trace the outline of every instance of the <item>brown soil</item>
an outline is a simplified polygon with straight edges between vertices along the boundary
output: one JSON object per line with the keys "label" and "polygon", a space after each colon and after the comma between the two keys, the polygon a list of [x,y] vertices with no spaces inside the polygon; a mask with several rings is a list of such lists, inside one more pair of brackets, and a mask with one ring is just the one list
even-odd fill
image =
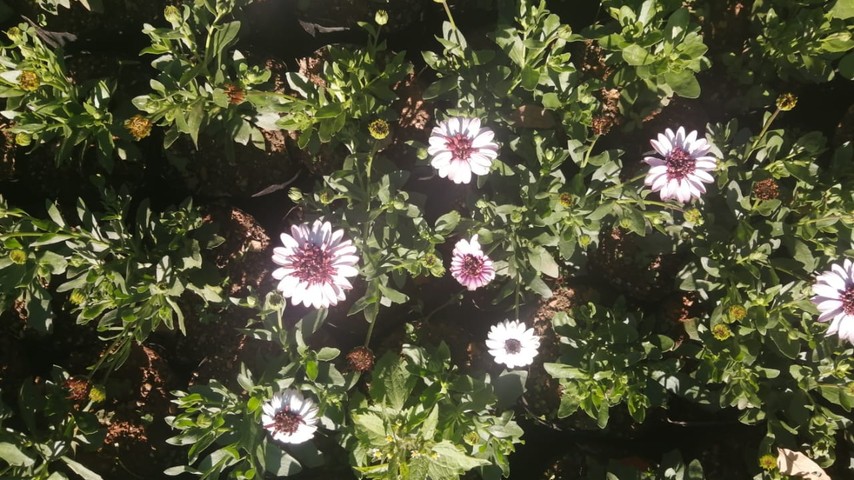
{"label": "brown soil", "polygon": [[217,266],[229,279],[229,287],[225,293],[230,296],[241,296],[248,293],[247,287],[251,287],[257,290],[268,277],[273,265],[270,259],[272,255],[270,238],[265,231],[252,216],[241,210],[234,207],[214,207],[209,210],[207,220],[213,222],[219,226],[219,231],[225,240],[223,244],[213,250],[214,261]]}
{"label": "brown soil", "polygon": [[637,300],[648,302],[655,302],[674,290],[673,283],[680,264],[679,258],[674,254],[667,252],[657,252],[644,243],[645,239],[619,227],[607,227],[600,233],[598,249],[591,252],[589,268],[593,275],[609,283],[617,290]]}

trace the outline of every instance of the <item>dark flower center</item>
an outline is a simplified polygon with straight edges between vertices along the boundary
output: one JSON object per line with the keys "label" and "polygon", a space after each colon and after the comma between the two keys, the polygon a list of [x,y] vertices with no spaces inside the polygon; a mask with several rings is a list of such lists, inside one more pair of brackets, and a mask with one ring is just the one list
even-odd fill
{"label": "dark flower center", "polygon": [[679,180],[686,177],[690,173],[694,172],[696,168],[696,163],[694,158],[686,151],[678,147],[674,147],[666,158],[667,173],[668,179],[674,179]]}
{"label": "dark flower center", "polygon": [[505,348],[506,352],[512,354],[516,354],[520,352],[522,345],[520,341],[516,339],[509,339],[505,341]]}
{"label": "dark flower center", "polygon": [[842,302],[842,308],[844,312],[848,315],[854,315],[854,285],[852,285],[847,287],[845,291],[841,293],[840,298]]}
{"label": "dark flower center", "polygon": [[470,254],[466,254],[463,258],[462,267],[463,272],[468,275],[475,277],[481,275],[483,268],[484,262],[483,258]]}
{"label": "dark flower center", "polygon": [[329,282],[332,280],[335,270],[332,264],[333,256],[318,245],[309,243],[302,246],[294,255],[292,260],[295,270],[294,275],[299,279],[312,285]]}
{"label": "dark flower center", "polygon": [[472,147],[472,139],[461,133],[460,133],[447,137],[446,146],[447,149],[452,152],[455,159],[467,160],[474,149]]}
{"label": "dark flower center", "polygon": [[302,417],[298,414],[291,411],[287,408],[278,411],[273,418],[273,423],[265,426],[265,428],[273,428],[276,432],[290,435],[297,431],[300,424],[303,423]]}

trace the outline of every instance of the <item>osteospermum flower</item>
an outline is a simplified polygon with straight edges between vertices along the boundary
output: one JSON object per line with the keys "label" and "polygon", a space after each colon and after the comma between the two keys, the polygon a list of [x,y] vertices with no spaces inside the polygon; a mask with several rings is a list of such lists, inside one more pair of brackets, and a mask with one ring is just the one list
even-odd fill
{"label": "osteospermum flower", "polygon": [[498,155],[498,145],[493,142],[494,132],[487,128],[481,128],[481,119],[471,118],[452,117],[433,128],[429,141],[428,153],[433,157],[431,163],[433,167],[438,169],[439,177],[446,177],[458,184],[471,182],[472,173],[483,176],[489,172],[492,162]]}
{"label": "osteospermum flower", "polygon": [[646,156],[643,160],[651,166],[645,180],[646,185],[650,186],[653,191],[659,191],[663,201],[674,198],[683,203],[687,203],[693,198],[699,198],[706,190],[703,184],[715,181],[709,172],[713,171],[716,166],[716,159],[708,154],[711,147],[705,138],[697,138],[697,131],[693,131],[686,135],[684,128],[680,126],[675,134],[670,128],[650,142],[656,153],[664,157]]}
{"label": "osteospermum flower", "polygon": [[842,265],[836,264],[831,265],[831,269],[819,275],[813,289],[815,296],[811,299],[820,312],[818,322],[831,322],[826,335],[838,334],[839,337],[854,343],[854,262],[850,259],[845,259]]}
{"label": "osteospermum flower", "polygon": [[506,321],[491,327],[486,344],[496,363],[504,364],[509,368],[526,366],[532,363],[540,344],[540,340],[534,333],[534,329],[526,329],[526,325],[516,319],[515,321]]}
{"label": "osteospermum flower", "polygon": [[285,247],[278,247],[274,249],[273,261],[282,267],[275,270],[272,274],[275,279],[280,281],[277,287],[285,297],[291,298],[292,303],[319,308],[337,304],[341,300],[345,300],[345,291],[353,287],[347,277],[357,276],[358,270],[354,267],[358,261],[355,248],[349,240],[343,240],[344,230],[333,231],[330,223],[317,220],[312,224],[295,225],[291,227],[291,235],[284,233],[280,236]]}
{"label": "osteospermum flower", "polygon": [[300,392],[294,389],[286,389],[275,394],[272,399],[265,403],[262,408],[262,426],[271,433],[273,439],[281,442],[295,444],[302,443],[311,439],[316,431],[318,408],[312,400],[304,398]]}
{"label": "osteospermum flower", "polygon": [[451,273],[453,277],[469,290],[473,290],[487,284],[495,278],[495,271],[492,260],[484,254],[478,241],[478,235],[474,235],[469,242],[464,239],[462,239],[456,243],[453,253],[451,265]]}

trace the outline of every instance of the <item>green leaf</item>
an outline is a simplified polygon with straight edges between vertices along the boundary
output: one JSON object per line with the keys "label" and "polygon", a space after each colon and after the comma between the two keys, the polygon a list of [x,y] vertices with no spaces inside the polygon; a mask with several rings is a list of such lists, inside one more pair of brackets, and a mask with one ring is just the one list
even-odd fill
{"label": "green leaf", "polygon": [[29,457],[20,450],[16,445],[6,442],[0,442],[0,459],[2,459],[11,466],[19,466],[28,467],[34,465],[34,460]]}
{"label": "green leaf", "polygon": [[457,475],[472,469],[489,464],[487,460],[471,457],[467,455],[447,439],[432,447],[432,452],[436,454],[437,458],[433,459],[428,468],[429,477],[433,479],[448,478],[457,478]]}
{"label": "green leaf", "polygon": [[451,233],[459,223],[461,219],[460,213],[455,210],[443,215],[436,220],[435,227],[435,233],[439,235],[445,236]]}
{"label": "green leaf", "polygon": [[559,267],[550,253],[543,246],[537,246],[529,249],[528,254],[528,258],[533,268],[537,271],[553,278],[557,278],[560,274]]}
{"label": "green leaf", "polygon": [[683,70],[681,71],[668,71],[664,73],[664,78],[670,88],[678,95],[685,98],[698,98],[701,92],[700,85],[695,76],[694,73],[689,70]]}
{"label": "green leaf", "polygon": [[382,444],[385,440],[387,432],[383,419],[374,413],[366,412],[366,413],[352,414],[353,422],[356,428],[356,435],[364,444]]}
{"label": "green leaf", "polygon": [[511,408],[524,393],[528,372],[523,370],[504,371],[494,382],[495,393],[498,401],[497,408],[500,410]]}
{"label": "green leaf", "polygon": [[854,0],[838,0],[830,10],[831,17],[845,20],[854,17]]}
{"label": "green leaf", "polygon": [[525,90],[532,91],[538,86],[539,80],[539,72],[533,68],[527,65],[522,69],[521,76],[521,85]]}
{"label": "green leaf", "polygon": [[844,56],[839,62],[838,66],[839,74],[845,78],[849,80],[854,80],[854,51]]}
{"label": "green leaf", "polygon": [[655,59],[653,55],[637,44],[630,44],[621,51],[624,59],[629,65],[636,66],[646,65],[652,63]]}
{"label": "green leaf", "polygon": [[371,384],[370,391],[372,397],[379,403],[386,403],[395,410],[402,410],[414,385],[415,379],[407,370],[404,364],[399,359],[398,355],[388,351],[377,363],[374,372],[374,380]]}
{"label": "green leaf", "polygon": [[424,100],[430,100],[450,91],[457,87],[458,79],[457,77],[444,77],[434,82],[424,90],[422,96]]}
{"label": "green leaf", "polygon": [[271,441],[266,441],[264,449],[264,456],[263,458],[265,471],[275,476],[289,476],[300,472],[303,468],[298,461],[279,447],[278,445]]}
{"label": "green leaf", "polygon": [[563,364],[557,363],[545,363],[543,366],[548,374],[557,379],[579,379],[586,378],[589,376],[580,369]]}
{"label": "green leaf", "polygon": [[92,471],[83,465],[67,457],[64,456],[60,458],[67,464],[69,468],[85,480],[103,480],[103,478],[98,474]]}

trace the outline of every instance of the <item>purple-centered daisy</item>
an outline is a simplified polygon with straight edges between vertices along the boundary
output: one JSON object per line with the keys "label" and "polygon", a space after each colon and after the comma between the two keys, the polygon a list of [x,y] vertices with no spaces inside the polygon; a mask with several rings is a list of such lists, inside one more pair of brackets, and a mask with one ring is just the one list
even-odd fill
{"label": "purple-centered daisy", "polygon": [[473,118],[452,117],[434,127],[429,138],[428,154],[432,156],[431,165],[438,170],[439,176],[443,178],[447,178],[458,184],[471,182],[472,172],[476,175],[485,175],[489,172],[492,162],[498,155],[498,145],[493,142],[494,132],[487,128],[481,128],[481,119]]}
{"label": "purple-centered daisy", "polygon": [[271,433],[273,439],[285,443],[298,444],[309,440],[313,437],[316,430],[318,408],[312,400],[304,398],[300,392],[294,389],[286,389],[275,394],[272,399],[265,403],[262,407],[262,426]]}
{"label": "purple-centered daisy", "polygon": [[453,253],[451,268],[451,273],[454,278],[469,290],[474,290],[487,284],[495,278],[495,271],[492,260],[484,254],[478,241],[478,235],[474,235],[469,242],[464,239],[462,239],[456,243]]}
{"label": "purple-centered daisy", "polygon": [[540,340],[534,333],[534,329],[528,329],[524,323],[517,320],[512,321],[507,320],[491,327],[486,343],[489,352],[494,358],[496,363],[503,364],[510,368],[523,367],[532,363],[540,345]]}
{"label": "purple-centered daisy", "polygon": [[651,187],[652,191],[659,191],[662,200],[675,199],[683,203],[688,203],[693,198],[698,198],[707,191],[703,183],[711,183],[715,180],[710,174],[716,167],[716,159],[708,154],[711,146],[705,138],[697,138],[697,131],[692,131],[686,135],[684,127],[679,127],[675,134],[670,128],[666,129],[664,134],[659,134],[657,139],[649,141],[656,152],[663,157],[647,156],[643,159],[651,167],[645,179],[645,184]]}
{"label": "purple-centered daisy", "polygon": [[317,220],[312,224],[295,225],[291,227],[291,235],[284,233],[280,235],[284,247],[278,247],[274,249],[273,261],[282,267],[273,271],[272,276],[279,281],[277,288],[287,298],[291,298],[292,303],[319,308],[334,305],[345,298],[345,291],[353,287],[347,277],[358,275],[356,249],[350,240],[343,240],[344,230],[333,231],[330,223]]}
{"label": "purple-centered daisy", "polygon": [[818,322],[831,322],[826,335],[838,334],[839,337],[845,339],[854,344],[854,262],[850,259],[845,259],[841,265],[837,264],[831,265],[831,269],[819,275],[813,289],[815,296],[811,299],[820,312]]}

